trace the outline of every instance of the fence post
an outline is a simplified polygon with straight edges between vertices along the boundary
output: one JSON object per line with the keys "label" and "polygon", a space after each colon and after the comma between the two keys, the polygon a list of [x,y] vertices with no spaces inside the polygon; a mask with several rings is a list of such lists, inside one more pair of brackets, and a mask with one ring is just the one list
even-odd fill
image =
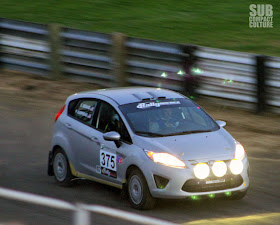
{"label": "fence post", "polygon": [[265,65],[266,57],[267,56],[259,55],[257,56],[256,57],[256,70],[257,88],[257,112],[260,113],[264,112],[266,108],[266,71],[267,73]]}
{"label": "fence post", "polygon": [[197,49],[197,46],[191,45],[184,45],[182,46],[184,55],[183,58],[183,67],[186,73],[185,78],[183,90],[184,94],[191,98],[192,99],[197,96],[196,90],[198,86],[198,77],[196,77],[194,76],[192,71],[196,64],[197,59],[194,53]]}
{"label": "fence post", "polygon": [[73,223],[74,221],[73,225],[89,225],[91,224],[90,219],[90,212],[83,208],[82,204],[76,204],[76,211],[74,211],[74,218]]}
{"label": "fence post", "polygon": [[49,36],[49,40],[50,52],[49,56],[50,56],[49,60],[50,70],[50,78],[56,80],[56,79],[60,79],[62,78],[61,61],[60,53],[61,45],[60,31],[61,29],[60,25],[56,24],[49,24],[48,26]]}
{"label": "fence post", "polygon": [[113,33],[112,36],[112,56],[113,66],[112,71],[113,79],[115,82],[114,86],[119,87],[123,86],[127,86],[127,78],[125,69],[126,55],[126,50],[125,45],[126,37],[124,34],[120,33]]}

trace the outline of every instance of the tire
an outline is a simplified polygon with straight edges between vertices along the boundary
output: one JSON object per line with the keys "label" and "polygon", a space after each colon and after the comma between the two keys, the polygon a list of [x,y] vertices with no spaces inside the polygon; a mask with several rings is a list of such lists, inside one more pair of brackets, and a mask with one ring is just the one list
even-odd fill
{"label": "tire", "polygon": [[68,187],[73,185],[72,180],[74,177],[71,172],[68,159],[66,155],[62,149],[59,149],[55,151],[53,159],[53,170],[55,179],[60,186]]}
{"label": "tire", "polygon": [[132,207],[139,210],[146,210],[154,208],[154,207],[156,203],[156,199],[151,196],[145,177],[139,169],[134,169],[129,173],[128,180],[128,186],[127,184],[128,191],[128,195],[129,201]]}
{"label": "tire", "polygon": [[247,193],[247,189],[246,191],[240,192],[236,192],[231,195],[233,196],[230,196],[230,200],[240,200],[244,198]]}

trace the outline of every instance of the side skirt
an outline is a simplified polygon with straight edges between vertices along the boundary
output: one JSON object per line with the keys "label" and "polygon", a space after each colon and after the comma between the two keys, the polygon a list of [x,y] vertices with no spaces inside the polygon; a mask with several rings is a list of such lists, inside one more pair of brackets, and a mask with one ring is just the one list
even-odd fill
{"label": "side skirt", "polygon": [[76,170],[71,162],[69,162],[70,167],[72,175],[77,176],[75,177],[83,178],[97,182],[111,186],[121,189],[123,188],[123,185],[116,184],[112,182],[106,181],[103,180],[98,178],[94,177],[81,173],[80,173],[77,171]]}

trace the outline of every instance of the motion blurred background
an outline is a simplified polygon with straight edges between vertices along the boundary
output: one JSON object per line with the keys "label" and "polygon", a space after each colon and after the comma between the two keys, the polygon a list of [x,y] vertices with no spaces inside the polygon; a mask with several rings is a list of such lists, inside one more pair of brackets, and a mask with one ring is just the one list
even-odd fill
{"label": "motion blurred background", "polygon": [[[0,0],[0,7],[0,186],[7,188],[38,194],[73,202],[82,202],[88,204],[99,204],[175,222],[202,224],[210,223],[229,224],[278,224],[280,216],[280,182],[279,178],[280,146],[280,121],[279,117],[280,101],[280,2],[275,0],[267,1],[227,1],[221,0],[213,1],[151,0],[147,1],[115,0]],[[242,143],[249,157],[250,165],[251,186],[247,196],[240,202],[216,200],[194,203],[166,200],[160,201],[158,207],[152,211],[138,212],[130,208],[127,202],[121,200],[119,190],[89,181],[79,183],[72,189],[57,187],[53,179],[46,175],[47,154],[50,147],[54,116],[63,104],[67,96],[75,92],[118,85],[119,74],[115,74],[116,59],[121,55],[112,55],[111,33],[119,32],[133,38],[128,38],[127,60],[123,63],[130,66],[118,72],[126,72],[128,78],[136,78],[147,85],[154,82],[156,86],[161,84],[172,85],[177,89],[186,87],[183,78],[188,69],[193,71],[192,75],[200,77],[200,97],[194,99],[216,119],[225,120],[227,124],[226,128],[234,138]],[[70,213],[0,198],[0,222],[16,221],[25,224],[70,224],[72,220]],[[273,28],[249,28],[249,4],[271,4],[273,8]],[[50,44],[47,24],[60,24],[61,33],[55,38],[62,39],[62,46]],[[186,55],[196,57],[196,64],[191,64],[190,58],[185,57],[183,50],[184,45],[198,45],[197,53]],[[101,216],[94,215],[94,224],[126,224],[123,222]],[[70,79],[70,74],[80,77],[91,77],[90,81],[82,82]],[[263,106],[267,101],[275,110],[265,110]],[[64,73],[62,77],[51,76],[53,72]]]}
{"label": "motion blurred background", "polygon": [[[269,55],[280,56],[280,26],[279,1],[274,0],[268,1],[262,1],[258,0],[250,1],[237,0],[233,1],[227,1],[219,0],[215,1],[199,0],[195,1],[171,0],[157,0],[141,1],[119,0],[59,0],[61,1],[51,0],[46,1],[40,0],[33,1],[31,0],[2,0],[0,3],[0,17],[22,20],[39,23],[58,23],[68,27],[99,32],[111,33],[112,32],[121,32],[129,36],[170,42],[183,43],[188,43],[210,47],[257,53]],[[271,4],[274,9],[273,19],[274,29],[249,29],[248,23],[249,17],[249,4]]]}

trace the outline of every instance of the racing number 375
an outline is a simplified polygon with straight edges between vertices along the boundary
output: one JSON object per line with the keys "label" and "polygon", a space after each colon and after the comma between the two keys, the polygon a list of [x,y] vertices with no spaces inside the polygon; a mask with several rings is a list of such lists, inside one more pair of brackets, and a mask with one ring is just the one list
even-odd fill
{"label": "racing number 375", "polygon": [[110,170],[116,171],[116,154],[101,150],[100,153],[100,164],[101,166],[106,168]]}

